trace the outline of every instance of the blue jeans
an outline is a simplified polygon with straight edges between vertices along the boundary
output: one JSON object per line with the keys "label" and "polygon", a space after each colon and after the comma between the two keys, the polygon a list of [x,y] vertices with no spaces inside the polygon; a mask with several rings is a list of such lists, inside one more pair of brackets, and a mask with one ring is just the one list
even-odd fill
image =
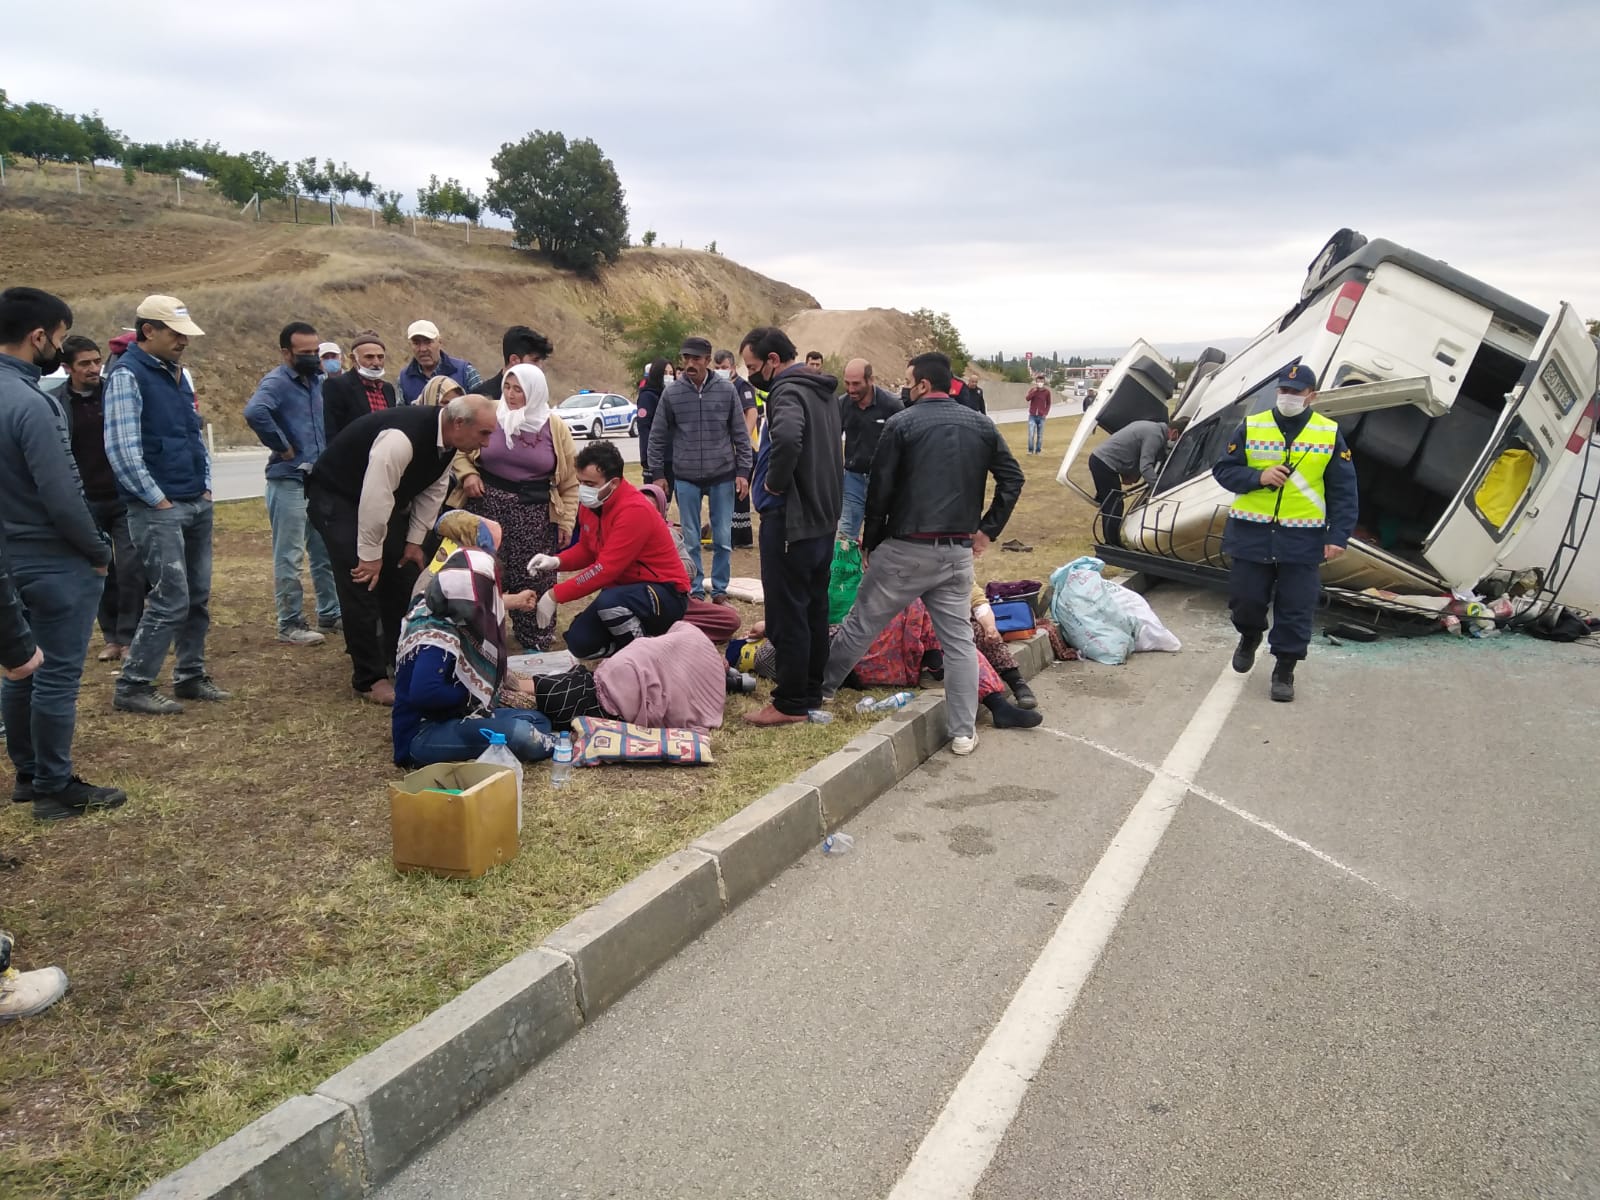
{"label": "blue jeans", "polygon": [[569,653],[580,659],[602,658],[616,652],[638,637],[657,637],[685,616],[688,599],[673,587],[659,583],[614,585],[600,590],[586,609],[575,617],[563,637]]}
{"label": "blue jeans", "polygon": [[205,676],[204,650],[209,624],[209,599],[211,586],[213,509],[210,499],[173,502],[168,509],[156,509],[136,500],[129,503],[129,530],[141,560],[150,589],[143,614],[116,685],[117,693],[126,694],[151,689],[169,650],[175,647],[174,685]]}
{"label": "blue jeans", "polygon": [[72,553],[39,553],[13,543],[9,553],[12,579],[24,605],[35,642],[43,654],[43,662],[31,677],[19,681],[6,680],[0,688],[0,708],[3,712],[7,750],[19,778],[32,777],[36,791],[46,794],[65,789],[73,773],[71,750],[75,729],[76,705],[85,658],[105,581],[84,558]]}
{"label": "blue jeans", "polygon": [[869,477],[868,473],[847,471],[843,475],[843,500],[838,529],[839,537],[854,541],[860,541],[864,518]]}
{"label": "blue jeans", "polygon": [[1028,415],[1028,453],[1043,453],[1043,436],[1045,417],[1041,415]]}
{"label": "blue jeans", "polygon": [[703,597],[705,593],[705,579],[702,562],[701,532],[702,497],[708,497],[713,548],[712,565],[712,594],[726,594],[731,574],[732,526],[735,486],[732,481],[712,484],[699,484],[679,479],[675,481],[675,494],[679,510],[681,541],[694,567],[691,588],[693,594]]}
{"label": "blue jeans", "polygon": [[333,571],[325,544],[320,534],[308,524],[304,478],[267,478],[266,483],[266,502],[272,534],[277,629],[280,634],[305,627],[301,571],[304,560],[308,555],[320,624],[329,627],[341,618]]}
{"label": "blue jeans", "polygon": [[540,761],[551,753],[536,734],[550,734],[552,725],[542,712],[531,709],[496,708],[492,716],[451,720],[423,720],[413,737],[408,752],[411,763],[418,767],[444,762],[472,761],[479,757],[489,744],[482,731],[493,730],[505,736],[507,745],[519,760],[526,762]]}

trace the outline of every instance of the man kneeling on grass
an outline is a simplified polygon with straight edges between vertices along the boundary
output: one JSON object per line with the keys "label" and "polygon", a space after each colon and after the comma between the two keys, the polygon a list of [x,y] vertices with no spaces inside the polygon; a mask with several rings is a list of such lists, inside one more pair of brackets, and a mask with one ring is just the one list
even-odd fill
{"label": "man kneeling on grass", "polygon": [[577,659],[590,660],[608,657],[637,637],[658,636],[684,617],[688,602],[689,580],[669,530],[650,499],[623,478],[623,463],[619,450],[607,441],[587,445],[576,457],[579,491],[579,543],[558,555],[536,555],[528,564],[529,573],[552,570],[578,572],[543,594],[538,603],[538,622],[545,627],[553,620],[558,605],[594,594],[594,599],[565,632],[566,649]]}

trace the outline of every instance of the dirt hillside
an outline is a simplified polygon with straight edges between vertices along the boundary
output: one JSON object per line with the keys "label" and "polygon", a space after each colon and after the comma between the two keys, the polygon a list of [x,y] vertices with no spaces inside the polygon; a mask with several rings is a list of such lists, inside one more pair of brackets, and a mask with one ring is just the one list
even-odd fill
{"label": "dirt hillside", "polygon": [[818,308],[794,314],[785,328],[802,353],[818,349],[827,358],[866,357],[880,377],[898,380],[907,358],[932,347],[921,324],[905,313],[895,309],[873,308],[861,310],[825,310]]}
{"label": "dirt hillside", "polygon": [[44,287],[65,296],[75,309],[75,330],[103,342],[130,323],[137,300],[153,291],[178,295],[208,334],[192,344],[186,361],[195,375],[203,413],[216,427],[218,444],[255,441],[242,423],[241,410],[261,375],[277,363],[276,333],[290,319],[304,319],[347,347],[352,332],[372,326],[387,338],[391,378],[408,356],[403,329],[424,316],[438,324],[447,353],[468,358],[487,376],[500,368],[499,336],[508,324],[527,323],[550,336],[557,350],[549,366],[553,393],[558,397],[584,387],[630,391],[622,348],[604,333],[603,316],[630,313],[643,302],[671,302],[709,316],[708,337],[730,347],[753,324],[782,323],[818,302],[795,287],[762,276],[718,255],[678,249],[631,249],[596,281],[578,279],[511,249],[504,231],[475,230],[469,247],[464,227],[395,231],[371,227],[358,209],[341,226],[254,222],[201,197],[190,197],[183,208],[141,190],[97,195],[28,187],[24,171],[0,195],[0,280]]}

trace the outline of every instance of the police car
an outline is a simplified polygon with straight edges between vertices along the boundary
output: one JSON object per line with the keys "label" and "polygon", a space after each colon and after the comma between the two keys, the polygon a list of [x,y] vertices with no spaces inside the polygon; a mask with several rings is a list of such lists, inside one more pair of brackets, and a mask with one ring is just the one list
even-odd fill
{"label": "police car", "polygon": [[609,434],[625,433],[629,437],[638,437],[638,411],[636,403],[619,394],[588,391],[583,391],[564,399],[555,411],[575,436],[597,439]]}

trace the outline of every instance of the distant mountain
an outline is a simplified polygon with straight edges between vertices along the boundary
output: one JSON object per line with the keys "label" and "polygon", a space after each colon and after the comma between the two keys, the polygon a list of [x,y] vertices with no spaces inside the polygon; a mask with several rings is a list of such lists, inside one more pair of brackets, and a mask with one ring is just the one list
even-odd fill
{"label": "distant mountain", "polygon": [[[1227,337],[1204,341],[1171,342],[1158,340],[1151,342],[1163,355],[1170,359],[1192,360],[1208,347],[1216,347],[1231,357],[1250,344],[1253,339],[1249,337]],[[1131,343],[1118,346],[1062,349],[1058,352],[1063,360],[1073,355],[1088,359],[1102,359],[1115,360],[1121,357]]]}

